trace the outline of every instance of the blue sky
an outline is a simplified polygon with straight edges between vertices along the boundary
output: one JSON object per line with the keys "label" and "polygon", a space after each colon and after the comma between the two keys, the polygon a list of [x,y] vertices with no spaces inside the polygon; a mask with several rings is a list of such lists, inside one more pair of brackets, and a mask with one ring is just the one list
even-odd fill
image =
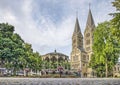
{"label": "blue sky", "polygon": [[57,51],[65,54],[69,56],[70,56],[72,41],[71,39],[74,28],[76,16],[76,11],[78,11],[78,15],[80,26],[83,34],[85,27],[88,14],[89,4],[90,2],[91,4],[91,8],[95,24],[97,25],[99,23],[108,20],[112,19],[110,18],[112,17],[107,14],[114,12],[115,9],[113,8],[111,2],[114,0],[0,0],[0,23],[5,22],[7,22],[15,26],[15,32],[19,34],[25,42],[31,43],[34,50],[34,51],[38,51],[41,55],[51,52],[52,52],[56,49]]}

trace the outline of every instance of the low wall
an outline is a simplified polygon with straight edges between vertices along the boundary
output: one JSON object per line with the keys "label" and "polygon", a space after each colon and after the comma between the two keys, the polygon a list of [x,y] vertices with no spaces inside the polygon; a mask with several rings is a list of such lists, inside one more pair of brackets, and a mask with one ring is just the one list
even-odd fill
{"label": "low wall", "polygon": [[0,85],[120,85],[120,79],[118,78],[114,79],[116,78],[2,78],[1,76],[0,81]]}

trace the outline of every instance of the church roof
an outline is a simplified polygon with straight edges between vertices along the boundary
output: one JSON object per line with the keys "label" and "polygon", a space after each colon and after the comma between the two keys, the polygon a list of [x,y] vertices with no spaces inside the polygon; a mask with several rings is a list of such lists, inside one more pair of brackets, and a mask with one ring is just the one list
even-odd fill
{"label": "church roof", "polygon": [[92,27],[92,29],[94,25],[95,26],[92,14],[91,9],[89,9],[88,18],[87,17],[87,22],[86,26]]}

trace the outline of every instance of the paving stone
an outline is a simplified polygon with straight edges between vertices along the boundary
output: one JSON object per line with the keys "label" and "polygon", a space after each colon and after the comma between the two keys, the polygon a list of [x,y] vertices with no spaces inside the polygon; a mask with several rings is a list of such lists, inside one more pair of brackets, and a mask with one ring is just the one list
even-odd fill
{"label": "paving stone", "polygon": [[120,85],[120,79],[118,78],[0,78],[0,85]]}

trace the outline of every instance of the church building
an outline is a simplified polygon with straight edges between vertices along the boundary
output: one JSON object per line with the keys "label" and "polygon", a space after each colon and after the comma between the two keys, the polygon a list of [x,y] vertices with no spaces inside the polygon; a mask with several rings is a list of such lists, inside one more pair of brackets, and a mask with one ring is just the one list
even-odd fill
{"label": "church building", "polygon": [[82,35],[79,23],[78,17],[76,17],[76,21],[74,31],[72,37],[72,45],[71,60],[71,70],[76,71],[81,73],[81,77],[92,77],[93,72],[91,68],[89,68],[89,64],[93,51],[92,52],[93,38],[93,32],[95,28],[95,26],[93,18],[90,7],[89,9],[88,16],[85,29],[84,34],[84,36]]}

